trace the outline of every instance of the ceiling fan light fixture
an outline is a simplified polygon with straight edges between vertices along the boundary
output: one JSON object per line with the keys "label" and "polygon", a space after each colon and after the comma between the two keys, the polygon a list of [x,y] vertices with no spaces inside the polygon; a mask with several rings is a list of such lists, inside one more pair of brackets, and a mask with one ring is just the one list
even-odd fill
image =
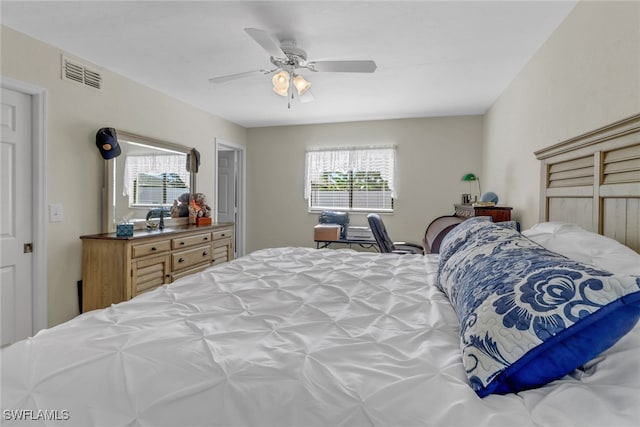
{"label": "ceiling fan light fixture", "polygon": [[288,96],[288,90],[286,89],[278,89],[278,88],[274,86],[273,89],[273,90],[277,95],[285,97]]}
{"label": "ceiling fan light fixture", "polygon": [[301,103],[308,103],[313,101],[314,99],[312,92],[309,90],[307,90],[304,94],[300,95],[299,96],[298,98]]}
{"label": "ceiling fan light fixture", "polygon": [[273,85],[273,89],[275,93],[281,96],[287,96],[289,86],[290,76],[288,72],[282,70],[274,75],[272,79]]}
{"label": "ceiling fan light fixture", "polygon": [[303,95],[305,93],[310,89],[311,85],[311,83],[307,81],[300,75],[295,75],[294,73],[294,76],[293,83],[299,95]]}

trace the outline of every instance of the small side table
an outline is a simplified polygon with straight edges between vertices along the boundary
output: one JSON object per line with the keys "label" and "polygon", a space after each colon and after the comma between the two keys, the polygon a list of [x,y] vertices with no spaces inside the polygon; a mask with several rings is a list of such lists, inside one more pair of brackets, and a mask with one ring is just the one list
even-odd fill
{"label": "small side table", "polygon": [[473,206],[470,204],[455,204],[455,216],[467,219],[476,216],[491,216],[494,222],[511,221],[511,213],[512,207],[500,206],[485,207]]}

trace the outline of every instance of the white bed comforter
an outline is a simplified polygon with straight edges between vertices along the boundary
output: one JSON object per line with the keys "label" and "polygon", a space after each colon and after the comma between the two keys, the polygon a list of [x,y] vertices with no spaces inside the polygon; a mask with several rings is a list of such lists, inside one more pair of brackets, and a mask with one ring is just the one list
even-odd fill
{"label": "white bed comforter", "polygon": [[[542,388],[514,395],[478,398],[468,386],[460,356],[457,318],[445,296],[433,286],[437,270],[437,256],[392,255],[297,248],[264,249],[107,309],[91,312],[2,350],[2,396],[3,422],[10,426],[16,417],[41,419],[37,424],[92,426],[443,426],[613,426],[636,425],[640,420],[640,327],[584,369]],[[46,417],[57,417],[60,421],[42,422]]]}

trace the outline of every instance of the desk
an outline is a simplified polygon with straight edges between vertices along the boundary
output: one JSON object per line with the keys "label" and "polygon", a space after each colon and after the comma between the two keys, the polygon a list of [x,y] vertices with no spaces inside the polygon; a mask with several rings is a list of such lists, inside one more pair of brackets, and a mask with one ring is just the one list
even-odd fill
{"label": "desk", "polygon": [[364,248],[370,248],[374,247],[377,251],[377,244],[375,240],[350,239],[341,239],[339,240],[315,240],[317,247],[317,249],[326,248],[330,245],[336,243],[349,245],[349,249],[355,244],[356,244]]}

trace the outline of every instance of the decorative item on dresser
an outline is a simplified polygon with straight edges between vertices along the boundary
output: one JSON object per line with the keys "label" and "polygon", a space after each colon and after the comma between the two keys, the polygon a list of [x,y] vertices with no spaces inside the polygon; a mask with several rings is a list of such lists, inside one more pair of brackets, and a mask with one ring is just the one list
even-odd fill
{"label": "decorative item on dresser", "polygon": [[137,295],[219,263],[230,261],[232,257],[232,223],[218,223],[207,226],[183,226],[151,231],[136,231],[130,236],[119,237],[114,233],[107,233],[81,236],[83,247],[83,273],[82,310],[87,311],[107,307],[112,304],[128,300]]}
{"label": "decorative item on dresser", "polygon": [[511,221],[511,213],[512,207],[502,206],[475,206],[471,204],[455,204],[455,216],[467,219],[472,217],[481,216],[491,216],[494,222]]}

